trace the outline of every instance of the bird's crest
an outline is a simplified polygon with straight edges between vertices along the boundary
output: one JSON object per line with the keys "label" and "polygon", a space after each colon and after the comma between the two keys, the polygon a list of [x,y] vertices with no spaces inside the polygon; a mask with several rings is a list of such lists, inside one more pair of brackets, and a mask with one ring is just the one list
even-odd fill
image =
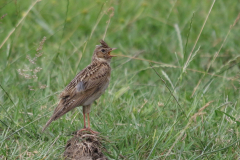
{"label": "bird's crest", "polygon": [[100,40],[101,46],[104,48],[110,48],[106,42],[102,40]]}

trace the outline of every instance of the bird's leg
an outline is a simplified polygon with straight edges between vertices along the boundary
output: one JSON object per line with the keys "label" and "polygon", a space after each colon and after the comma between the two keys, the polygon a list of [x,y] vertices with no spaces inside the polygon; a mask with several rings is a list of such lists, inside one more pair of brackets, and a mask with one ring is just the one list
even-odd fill
{"label": "bird's leg", "polygon": [[90,118],[89,113],[87,113],[88,123],[88,129],[87,127],[88,131],[89,131],[94,134],[98,134],[100,133],[92,130],[91,131],[90,124],[90,120],[89,116]]}
{"label": "bird's leg", "polygon": [[83,113],[84,119],[84,128],[86,128],[86,122],[85,113]]}
{"label": "bird's leg", "polygon": [[86,118],[85,113],[83,113],[84,123],[84,128],[75,132],[73,132],[79,134],[80,132],[85,131],[87,130],[86,125]]}
{"label": "bird's leg", "polygon": [[87,113],[88,123],[88,127],[90,130],[90,122],[89,113]]}
{"label": "bird's leg", "polygon": [[90,128],[90,120],[89,116],[90,118],[89,113],[87,113],[88,121],[88,128],[86,128],[87,130],[88,131],[92,133],[93,134],[100,134],[98,132],[94,131]]}
{"label": "bird's leg", "polygon": [[[100,134],[98,132],[91,130],[90,125],[90,118],[89,114],[90,110],[90,105],[88,106],[84,106],[83,109],[84,125],[84,128],[79,130],[79,131],[76,132],[79,133],[83,131],[88,131],[93,134]],[[85,114],[86,116],[86,112],[87,114],[88,127],[86,127],[86,118]]]}

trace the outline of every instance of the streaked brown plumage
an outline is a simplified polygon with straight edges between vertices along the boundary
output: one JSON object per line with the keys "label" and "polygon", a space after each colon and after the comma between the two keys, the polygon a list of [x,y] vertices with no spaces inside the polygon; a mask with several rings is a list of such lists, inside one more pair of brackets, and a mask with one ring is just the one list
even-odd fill
{"label": "streaked brown plumage", "polygon": [[[78,73],[74,79],[69,83],[60,95],[60,101],[58,105],[55,109],[53,114],[42,130],[43,132],[47,128],[52,121],[56,120],[69,111],[76,107],[81,106],[83,107],[84,123],[84,128],[79,131],[87,130],[93,133],[98,133],[90,130],[90,123],[89,116],[91,104],[97,99],[101,96],[108,86],[110,79],[111,68],[110,65],[111,58],[115,56],[111,55],[110,56],[110,52],[117,48],[110,48],[107,43],[102,40],[100,40],[101,45],[97,45],[93,55],[91,64]],[[88,128],[86,128],[85,113],[88,117]]]}

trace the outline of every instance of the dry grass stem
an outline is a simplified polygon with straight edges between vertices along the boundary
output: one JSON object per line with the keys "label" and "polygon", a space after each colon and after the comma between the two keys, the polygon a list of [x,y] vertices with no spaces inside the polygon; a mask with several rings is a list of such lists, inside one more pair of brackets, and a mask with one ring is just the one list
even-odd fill
{"label": "dry grass stem", "polygon": [[[30,68],[31,66],[25,69],[19,69],[17,70],[19,74],[20,75],[24,77],[26,79],[38,79],[37,73],[41,71],[43,69],[40,67],[36,66],[32,66],[32,68],[31,70]],[[36,53],[34,58],[31,58],[28,54],[26,57],[31,64],[34,65],[36,65],[36,62],[40,56],[41,57],[43,54],[44,53],[40,51],[43,49],[44,42],[46,41],[46,37],[43,37],[43,38],[39,44],[38,48],[36,50],[37,53]],[[39,88],[42,89],[46,88],[47,86],[39,82]],[[28,85],[29,90],[36,90],[33,87],[33,86]]]}
{"label": "dry grass stem", "polygon": [[197,116],[205,114],[206,113],[202,112],[203,110],[207,108],[210,104],[214,102],[215,101],[211,101],[207,103],[203,106],[203,107],[198,110],[198,112],[194,114],[194,115],[190,118],[196,122],[196,120]]}
{"label": "dry grass stem", "polygon": [[198,112],[193,115],[189,120],[187,124],[184,128],[184,129],[180,131],[179,135],[176,139],[172,146],[170,148],[165,156],[164,160],[165,158],[169,156],[173,148],[176,144],[183,136],[185,132],[189,127],[193,120],[196,121],[196,117],[202,115],[206,113],[201,112],[208,107],[213,101],[209,101],[211,102],[206,103],[203,107],[198,110]]}
{"label": "dry grass stem", "polygon": [[45,154],[46,155],[47,155],[52,147],[56,142],[59,138],[60,137],[60,133],[55,139],[52,144],[51,144],[49,148]]}
{"label": "dry grass stem", "polygon": [[4,40],[0,46],[0,50],[2,47],[6,42],[12,34],[16,29],[22,22],[32,9],[36,4],[38,2],[42,0],[36,0],[29,8],[24,15],[17,24],[15,28],[13,28]]}
{"label": "dry grass stem", "polygon": [[211,62],[210,64],[209,62],[209,64],[206,71],[203,75],[198,82],[196,87],[194,89],[191,96],[192,98],[198,88],[202,80],[208,72],[210,68],[218,56],[221,50],[227,39],[230,32],[237,22],[239,21],[240,17],[240,12],[232,25],[231,25],[227,33],[227,34],[224,39],[218,51],[218,52],[215,53],[213,58]]}
{"label": "dry grass stem", "polygon": [[216,0],[213,0],[213,2],[206,17],[201,29],[199,34],[198,35],[198,36],[193,47],[191,52],[190,53],[186,62],[183,68],[183,72],[185,72],[189,62],[192,56],[192,54],[195,48],[198,41],[203,30],[206,23],[211,12]]}
{"label": "dry grass stem", "polygon": [[[182,67],[177,66],[164,63],[150,60],[145,59],[141,58],[134,57],[123,55],[117,55],[115,56],[122,57],[126,57],[132,59],[144,61],[149,62],[156,64],[160,64],[162,66],[160,67],[175,68],[179,68],[179,69]],[[186,70],[194,72],[199,73],[205,74],[218,77],[232,81],[235,81],[240,82],[240,80],[237,78],[229,77],[225,77],[223,76],[210,73],[206,73],[206,72],[193,69],[186,68]]]}
{"label": "dry grass stem", "polygon": [[[103,35],[103,41],[105,38],[107,31],[108,28],[112,17],[114,16],[114,8],[113,7],[110,7],[106,13],[109,16],[109,20],[106,23],[107,23],[106,29],[105,29],[104,35]],[[110,12],[110,13],[109,13]],[[108,14],[109,14],[109,15]]]}
{"label": "dry grass stem", "polygon": [[1,16],[1,20],[2,19],[6,16],[7,16],[7,14],[3,14],[5,15]]}

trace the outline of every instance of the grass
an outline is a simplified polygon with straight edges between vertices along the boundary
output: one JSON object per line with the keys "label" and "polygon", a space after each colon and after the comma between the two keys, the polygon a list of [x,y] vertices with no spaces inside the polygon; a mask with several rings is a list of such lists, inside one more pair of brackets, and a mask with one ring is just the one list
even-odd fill
{"label": "grass", "polygon": [[[17,1],[3,0],[0,4],[0,70],[0,155],[1,159],[57,159],[61,158],[67,140],[71,138],[70,133],[81,128],[83,123],[81,108],[77,108],[51,124],[45,132],[41,133],[42,128],[51,115],[58,101],[58,95],[74,76],[90,62],[94,48],[104,36],[107,43],[112,47],[119,48],[114,53],[121,56],[112,60],[112,72],[110,85],[105,94],[100,97],[92,107],[91,116],[92,128],[108,138],[110,143],[105,146],[110,152],[109,158],[120,159],[120,153],[127,159],[234,159],[240,158],[239,139],[240,87],[239,42],[240,32],[238,11],[240,6],[237,1],[212,0],[192,1],[161,1],[157,0],[147,1],[103,1],[99,0],[91,1],[69,1],[43,0],[38,2],[31,0],[21,0]],[[109,7],[114,7],[114,17],[110,15],[113,11],[108,11]]]}

